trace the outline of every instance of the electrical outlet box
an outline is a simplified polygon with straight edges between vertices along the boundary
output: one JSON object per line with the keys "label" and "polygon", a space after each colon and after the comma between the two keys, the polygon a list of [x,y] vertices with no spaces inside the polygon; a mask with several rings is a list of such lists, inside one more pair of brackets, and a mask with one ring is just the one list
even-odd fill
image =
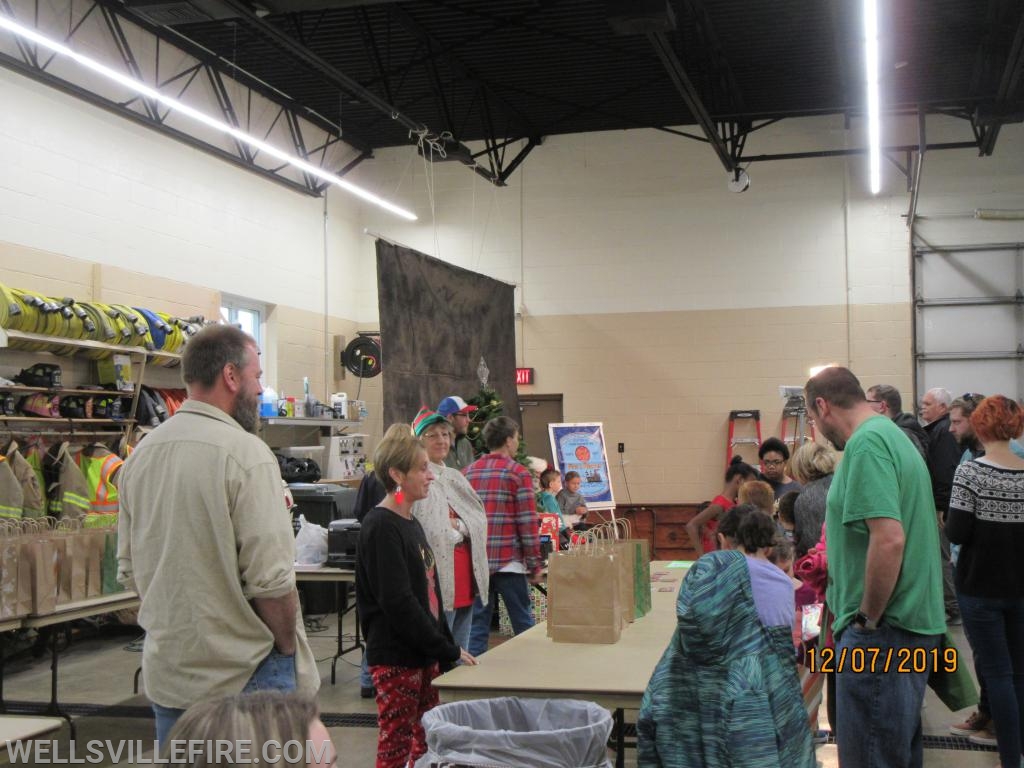
{"label": "electrical outlet box", "polygon": [[618,445],[618,453],[624,453],[625,449],[625,446],[624,442],[619,442]]}

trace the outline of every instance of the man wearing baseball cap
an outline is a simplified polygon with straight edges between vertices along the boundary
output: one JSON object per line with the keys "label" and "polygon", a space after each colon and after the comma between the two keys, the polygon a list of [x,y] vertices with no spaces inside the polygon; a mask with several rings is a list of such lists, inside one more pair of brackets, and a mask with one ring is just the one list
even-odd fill
{"label": "man wearing baseball cap", "polygon": [[452,426],[455,433],[455,437],[448,455],[444,462],[446,466],[462,471],[476,459],[472,443],[468,435],[468,430],[471,413],[477,410],[477,406],[467,404],[460,396],[448,396],[441,400],[437,409],[437,413],[446,418]]}

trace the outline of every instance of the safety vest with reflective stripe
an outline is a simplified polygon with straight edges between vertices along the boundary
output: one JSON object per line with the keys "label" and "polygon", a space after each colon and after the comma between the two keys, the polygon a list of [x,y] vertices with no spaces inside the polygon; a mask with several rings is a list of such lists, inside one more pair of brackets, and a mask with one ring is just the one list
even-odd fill
{"label": "safety vest with reflective stripe", "polygon": [[118,490],[112,478],[124,463],[120,457],[106,449],[93,447],[93,455],[88,455],[85,449],[76,453],[75,458],[88,484],[91,494],[89,515],[114,515],[118,514]]}

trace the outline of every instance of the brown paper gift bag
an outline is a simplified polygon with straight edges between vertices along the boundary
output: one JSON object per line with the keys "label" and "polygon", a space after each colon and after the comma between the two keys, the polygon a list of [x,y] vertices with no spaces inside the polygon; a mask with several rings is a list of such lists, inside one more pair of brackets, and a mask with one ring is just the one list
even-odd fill
{"label": "brown paper gift bag", "polygon": [[57,545],[60,559],[59,576],[58,604],[80,601],[86,598],[86,571],[89,554],[89,539],[82,534],[80,521],[62,520],[55,534],[55,538],[64,540]]}
{"label": "brown paper gift bag", "polygon": [[82,536],[87,540],[87,548],[88,554],[86,564],[86,597],[89,598],[101,596],[103,592],[102,566],[103,562],[106,538],[106,531],[99,529],[87,529],[82,532]]}
{"label": "brown paper gift bag", "polygon": [[22,544],[20,554],[29,564],[30,568],[28,572],[31,589],[31,613],[37,615],[54,614],[57,603],[59,558],[56,538],[44,522],[47,518],[42,518],[37,521],[25,521],[25,534],[21,540]]}
{"label": "brown paper gift bag", "polygon": [[619,567],[613,548],[599,542],[589,541],[568,551],[555,553],[549,560],[548,587],[548,614],[547,627],[548,635],[556,642],[567,642],[613,644],[620,639],[622,627],[622,612],[620,600]]}
{"label": "brown paper gift bag", "polygon": [[620,536],[612,542],[620,570],[620,598],[624,623],[631,623],[641,615],[636,612],[635,598],[635,568],[636,550],[634,544],[629,540],[630,526],[628,520],[616,520],[611,525],[611,532]]}
{"label": "brown paper gift bag", "polygon": [[20,566],[20,526],[4,524],[0,526],[0,618],[7,619],[18,615],[18,582]]}

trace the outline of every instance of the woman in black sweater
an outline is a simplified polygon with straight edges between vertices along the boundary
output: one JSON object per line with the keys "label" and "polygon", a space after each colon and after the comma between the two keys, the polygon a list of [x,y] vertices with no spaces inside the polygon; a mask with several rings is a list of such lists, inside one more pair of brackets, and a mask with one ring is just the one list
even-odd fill
{"label": "woman in black sweater", "polygon": [[1024,460],[1013,454],[1008,443],[1024,431],[1024,409],[1011,399],[998,395],[983,399],[969,419],[975,433],[985,449],[985,456],[961,464],[956,470],[945,528],[950,541],[962,546],[954,575],[964,628],[975,655],[978,672],[986,685],[1002,768],[1020,768],[1024,736],[1024,568]]}
{"label": "woman in black sweater", "polygon": [[419,523],[411,516],[412,503],[425,497],[433,479],[425,450],[411,434],[384,438],[374,453],[374,472],[388,493],[378,506],[368,512],[362,522],[356,577],[357,606],[366,637],[366,655],[376,691],[379,727],[377,768],[399,768],[415,761],[427,751],[421,721],[422,714],[438,704],[438,694],[432,683],[442,665],[449,668],[461,659],[464,664],[476,664],[475,659],[453,642],[443,611],[433,555]]}

